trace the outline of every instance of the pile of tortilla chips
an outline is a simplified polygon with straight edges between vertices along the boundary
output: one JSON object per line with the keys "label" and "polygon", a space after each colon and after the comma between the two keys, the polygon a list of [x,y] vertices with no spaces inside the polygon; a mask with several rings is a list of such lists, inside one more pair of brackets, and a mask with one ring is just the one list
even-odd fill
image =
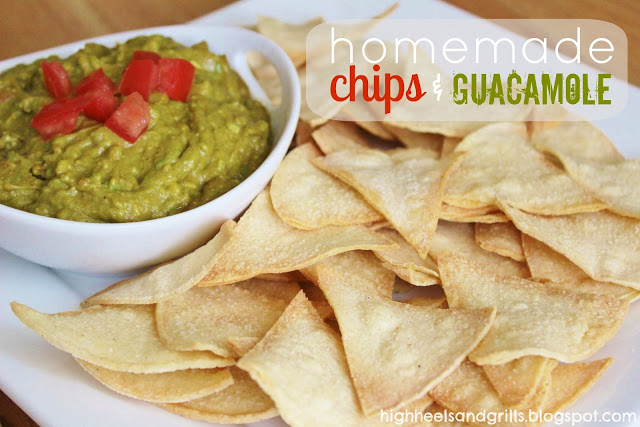
{"label": "pile of tortilla chips", "polygon": [[[610,141],[588,123],[495,123],[481,126],[449,122],[446,128],[404,122],[359,124],[303,116],[294,145],[269,184],[237,222],[229,220],[211,242],[191,254],[114,285],[84,300],[81,310],[47,315],[17,303],[11,304],[16,316],[50,343],[72,355],[87,372],[113,391],[149,402],[186,417],[221,423],[247,423],[280,415],[290,426],[393,424],[394,418],[384,418],[383,411],[410,411],[415,425],[485,425],[472,419],[441,420],[444,413],[467,414],[514,411],[552,413],[565,409],[594,384],[611,363],[611,358],[584,362],[617,333],[631,302],[640,295],[640,170],[637,161],[623,159]],[[305,46],[300,36],[319,21],[294,26],[272,19],[260,19],[257,29],[278,41],[304,73]],[[520,419],[506,420],[501,425],[523,425]],[[273,77],[265,69],[255,75]]]}

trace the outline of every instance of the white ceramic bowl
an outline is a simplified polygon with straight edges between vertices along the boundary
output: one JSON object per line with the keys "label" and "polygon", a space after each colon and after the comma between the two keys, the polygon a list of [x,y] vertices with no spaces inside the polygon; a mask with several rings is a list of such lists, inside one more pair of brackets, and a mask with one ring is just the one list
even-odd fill
{"label": "white ceramic bowl", "polygon": [[[242,77],[249,87],[253,97],[270,108],[273,150],[260,167],[243,182],[222,196],[197,208],[168,217],[132,223],[84,223],[40,216],[0,205],[0,247],[28,260],[53,268],[88,274],[108,274],[132,272],[184,254],[203,244],[214,235],[224,221],[238,216],[268,183],[285,154],[295,131],[300,107],[300,91],[296,70],[287,56],[275,43],[256,33],[241,28],[190,25],[159,27],[120,33],[73,43],[0,62],[0,72],[20,63],[29,63],[52,54],[64,57],[71,55],[90,41],[110,46],[140,35],[162,34],[188,46],[205,40],[212,52],[226,55],[230,64]],[[279,108],[273,108],[252,75],[246,61],[246,54],[250,51],[259,52],[274,65],[279,75],[283,89],[283,97]]]}

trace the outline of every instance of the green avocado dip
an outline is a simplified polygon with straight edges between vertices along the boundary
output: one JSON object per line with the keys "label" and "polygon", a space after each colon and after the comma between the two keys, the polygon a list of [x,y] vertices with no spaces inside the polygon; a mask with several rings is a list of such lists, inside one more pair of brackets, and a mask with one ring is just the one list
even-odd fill
{"label": "green avocado dip", "polygon": [[113,48],[90,44],[68,58],[59,60],[67,71],[73,85],[100,67],[117,85],[135,50],[154,51],[163,57],[187,59],[196,69],[188,102],[171,101],[165,93],[155,92],[149,96],[150,119],[148,128],[133,145],[128,143],[102,124],[80,115],[74,132],[44,141],[30,123],[36,113],[52,100],[44,85],[40,62],[17,66],[0,74],[0,204],[44,216],[84,222],[133,222],[164,217],[197,207],[222,195],[247,178],[264,160],[271,150],[269,115],[264,107],[250,97],[250,92],[238,74],[230,68],[225,57],[211,53],[204,41],[189,48],[161,35],[135,38]]}

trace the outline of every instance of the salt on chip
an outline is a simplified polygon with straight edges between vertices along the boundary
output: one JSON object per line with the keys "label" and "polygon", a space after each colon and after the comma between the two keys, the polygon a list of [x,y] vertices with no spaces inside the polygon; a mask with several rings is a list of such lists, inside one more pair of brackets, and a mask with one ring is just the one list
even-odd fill
{"label": "salt on chip", "polygon": [[412,246],[408,244],[404,238],[396,231],[392,229],[387,228],[377,231],[397,244],[397,248],[393,249],[374,251],[375,255],[382,261],[392,265],[425,273],[438,278],[437,265],[432,259],[428,257],[423,260]]}
{"label": "salt on chip", "polygon": [[116,283],[86,299],[81,305],[86,306],[101,304],[150,304],[176,296],[195,286],[211,269],[213,257],[218,251],[229,239],[236,224],[233,220],[226,221],[216,236],[205,245],[191,253],[174,261],[167,263],[131,278]]}
{"label": "salt on chip", "polygon": [[182,402],[203,397],[220,391],[233,384],[233,379],[228,369],[192,369],[161,373],[139,374],[115,371],[95,365],[80,359],[76,359],[83,369],[104,385],[114,391],[126,396],[150,402],[165,403],[171,403]]}
{"label": "salt on chip", "polygon": [[491,206],[476,208],[463,208],[451,205],[445,202],[442,205],[440,216],[441,219],[452,222],[475,223],[485,223],[489,224],[505,222],[509,222],[509,218],[496,207]]}
{"label": "salt on chip", "polygon": [[208,352],[201,351],[185,352],[172,350],[166,347],[159,338],[157,333],[153,305],[94,306],[87,309],[71,311],[55,314],[45,314],[13,301],[11,307],[14,313],[21,321],[51,344],[75,357],[99,366],[118,371],[134,373],[158,373],[186,369],[198,369],[224,367],[234,364],[233,360],[220,357]]}
{"label": "salt on chip", "polygon": [[444,199],[446,203],[460,207],[471,208],[495,206],[499,196],[501,200],[528,212],[550,215],[559,215],[595,211],[604,209],[606,205],[589,195],[562,170],[545,159],[544,155],[533,148],[529,143],[525,125],[521,123],[496,123],[483,128],[465,138],[456,148],[456,152],[465,153],[454,162],[447,179]]}
{"label": "salt on chip", "polygon": [[270,194],[274,209],[285,222],[297,228],[308,230],[320,228],[330,225],[349,225],[364,224],[385,218],[378,212],[356,191],[346,184],[329,174],[319,169],[311,163],[312,159],[321,157],[321,153],[311,144],[305,144],[289,152],[277,170],[273,178],[270,189]]}
{"label": "salt on chip", "polygon": [[374,150],[343,151],[331,153],[327,157],[314,159],[314,164],[341,179],[356,189],[379,211],[393,224],[395,229],[413,246],[421,257],[426,258],[431,238],[436,227],[441,205],[444,180],[443,173],[449,163],[432,159],[427,151],[418,149],[395,150],[390,154]]}
{"label": "salt on chip", "polygon": [[556,359],[566,363],[580,361],[593,354],[615,334],[621,325],[629,305],[628,301],[621,300],[605,295],[571,292],[521,278],[500,276],[464,258],[446,252],[437,257],[442,283],[450,308],[461,308],[474,309],[492,307],[497,309],[496,319],[490,331],[473,352],[469,355],[469,359],[479,364],[502,364],[521,357],[537,355]]}
{"label": "salt on chip", "polygon": [[363,148],[369,148],[369,139],[359,127],[355,123],[335,120],[331,120],[316,129],[312,133],[312,137],[325,155],[335,151],[348,150],[355,150]]}
{"label": "salt on chip", "polygon": [[552,153],[561,161],[568,174],[591,194],[606,203],[609,210],[618,214],[640,219],[640,159],[621,160],[616,162],[605,163],[595,160],[582,160],[557,152]]}
{"label": "salt on chip", "polygon": [[354,273],[350,262],[333,262],[329,259],[311,268],[315,269],[318,283],[334,310],[339,325],[350,370],[364,413],[370,416],[380,410],[397,409],[425,394],[432,387],[454,370],[459,363],[472,351],[489,329],[494,315],[493,309],[475,310],[450,310],[406,304],[386,298],[376,291],[371,277]]}
{"label": "salt on chip", "polygon": [[268,189],[260,194],[240,219],[231,238],[214,257],[212,270],[198,283],[198,286],[210,286],[234,283],[265,273],[281,273],[300,269],[319,261],[324,258],[346,251],[361,249],[385,249],[395,247],[393,243],[364,226],[330,226],[310,231],[297,229],[283,222],[273,208]]}
{"label": "salt on chip", "polygon": [[255,422],[275,417],[278,413],[272,400],[246,372],[236,367],[230,368],[233,379],[233,384],[219,392],[195,400],[174,404],[159,404],[161,408],[184,417],[216,423],[229,424],[241,424]]}
{"label": "salt on chip", "polygon": [[522,240],[520,231],[510,222],[504,223],[486,224],[480,223],[476,223],[475,228],[475,238],[480,247],[484,249],[515,260],[519,262],[525,261],[521,240]]}
{"label": "salt on chip", "polygon": [[435,259],[445,251],[449,251],[455,254],[474,261],[499,274],[507,276],[529,277],[529,273],[528,269],[525,265],[514,260],[483,249],[477,243],[475,239],[475,233],[473,224],[457,223],[440,220],[435,234],[431,243],[430,256]]}
{"label": "salt on chip", "polygon": [[301,291],[266,336],[250,351],[238,361],[238,367],[247,371],[260,386],[273,400],[284,421],[293,426],[326,425],[366,425],[374,423],[367,419],[360,408],[355,389],[352,382],[343,347],[339,337],[318,315]]}
{"label": "salt on chip", "polygon": [[501,208],[522,232],[540,241],[566,257],[580,268],[594,280],[614,283],[640,290],[640,265],[637,261],[640,257],[640,221],[605,211],[578,214],[567,216],[548,216],[529,214],[505,204]]}
{"label": "salt on chip", "polygon": [[196,350],[208,350],[223,357],[236,357],[237,355],[229,342],[230,338],[252,338],[261,339],[276,321],[300,289],[295,282],[276,282],[251,279],[241,283],[211,287],[196,287],[171,299],[159,302],[156,308],[156,320],[159,337],[167,347],[177,350],[187,351]]}
{"label": "salt on chip", "polygon": [[503,364],[497,365],[484,365],[483,368],[487,377],[495,389],[503,403],[508,406],[517,406],[521,407],[527,404],[533,398],[545,376],[545,375],[551,371],[547,369],[550,364],[555,366],[555,363],[550,359],[539,356],[525,356]]}
{"label": "salt on chip", "polygon": [[556,287],[574,291],[610,295],[632,301],[640,296],[640,291],[621,285],[593,280],[577,266],[566,258],[543,243],[527,235],[522,234],[522,243],[525,256],[533,278]]}

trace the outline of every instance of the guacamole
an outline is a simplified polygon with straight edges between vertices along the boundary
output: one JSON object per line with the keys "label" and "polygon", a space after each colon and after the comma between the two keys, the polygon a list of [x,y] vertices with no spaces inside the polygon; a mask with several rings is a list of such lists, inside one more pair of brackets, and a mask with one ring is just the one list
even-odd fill
{"label": "guacamole", "polygon": [[164,217],[197,207],[220,196],[242,182],[263,162],[271,149],[268,111],[258,102],[251,99],[249,90],[236,72],[231,69],[225,57],[211,53],[205,42],[187,47],[160,35],[135,38],[113,48],[90,44],[68,58],[59,60],[67,71],[73,85],[100,67],[117,85],[135,50],[154,51],[163,57],[187,59],[196,69],[188,102],[171,101],[165,93],[155,92],[149,97],[150,121],[147,130],[132,145],[98,122],[80,115],[74,132],[44,141],[30,123],[36,113],[53,100],[45,88],[40,62],[16,66],[0,75],[0,204],[41,215],[83,222],[132,222]]}

